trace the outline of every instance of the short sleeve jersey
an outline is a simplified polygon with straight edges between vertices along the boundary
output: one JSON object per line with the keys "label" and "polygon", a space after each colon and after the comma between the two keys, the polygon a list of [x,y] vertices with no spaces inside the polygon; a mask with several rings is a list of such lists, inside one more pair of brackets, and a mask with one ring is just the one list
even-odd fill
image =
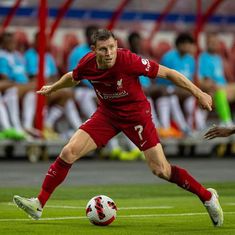
{"label": "short sleeve jersey", "polygon": [[146,59],[144,59],[126,49],[118,49],[116,62],[110,69],[99,69],[97,66],[95,54],[91,52],[84,57],[73,71],[73,78],[75,81],[79,81],[83,79],[89,80],[93,86],[99,100],[100,107],[105,109],[107,113],[111,113],[120,117],[129,117],[132,115],[136,115],[149,105],[146,97],[141,87],[139,80],[139,76],[143,75],[152,78],[156,78],[158,72],[159,66],[156,62]]}

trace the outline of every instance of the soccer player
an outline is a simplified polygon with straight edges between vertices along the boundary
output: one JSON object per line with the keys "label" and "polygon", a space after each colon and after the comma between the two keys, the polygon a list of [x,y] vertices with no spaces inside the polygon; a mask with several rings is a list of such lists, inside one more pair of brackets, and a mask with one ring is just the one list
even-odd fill
{"label": "soccer player", "polygon": [[[74,96],[79,105],[79,107],[85,119],[87,119],[95,112],[97,107],[96,96],[95,92],[91,84],[88,80],[84,79],[83,79],[79,85],[75,87],[74,92]],[[76,46],[71,52],[69,55],[68,60],[68,71],[72,71],[77,65],[84,56],[91,51],[92,37],[93,33],[98,30],[98,26],[96,25],[88,25],[85,29],[85,42]],[[111,139],[106,147],[101,153],[104,156],[110,156],[111,159],[115,159],[121,156],[121,154],[127,155],[126,154],[126,152],[122,151],[122,150],[119,146],[119,142],[117,137]]]}
{"label": "soccer player", "polygon": [[227,137],[235,133],[235,126],[229,127],[218,126],[214,126],[205,133],[204,138],[209,139],[207,140],[213,139],[217,137]]}
{"label": "soccer player", "polygon": [[65,178],[74,162],[89,152],[105,145],[110,139],[121,131],[138,146],[141,151],[143,151],[147,162],[152,172],[159,177],[172,183],[174,183],[186,190],[196,194],[205,206],[214,225],[220,227],[223,223],[223,212],[218,200],[217,191],[211,188],[207,189],[198,182],[184,169],[170,164],[166,159],[155,127],[152,121],[150,106],[140,84],[138,77],[144,75],[151,78],[162,77],[169,79],[179,86],[186,89],[194,95],[202,107],[211,111],[212,101],[210,96],[203,92],[185,77],[176,71],[160,65],[153,61],[142,58],[126,49],[118,49],[115,37],[112,32],[105,29],[100,29],[92,36],[92,52],[88,53],[80,62],[74,70],[63,75],[60,80],[51,85],[43,86],[38,93],[44,95],[48,95],[62,88],[69,87],[76,85],[83,79],[88,79],[93,86],[99,100],[99,106],[93,116],[84,123],[72,137],[66,146],[64,147],[59,156],[50,167],[46,175],[39,195],[35,198],[26,198],[15,195],[13,201],[30,216],[34,219],[40,219],[43,208],[57,186],[61,184]]}

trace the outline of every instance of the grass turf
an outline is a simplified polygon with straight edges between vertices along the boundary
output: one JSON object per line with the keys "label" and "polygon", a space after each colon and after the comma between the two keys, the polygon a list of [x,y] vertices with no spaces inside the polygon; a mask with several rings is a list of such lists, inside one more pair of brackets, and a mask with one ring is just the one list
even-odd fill
{"label": "grass turf", "polygon": [[[38,189],[32,188],[0,188],[0,234],[25,234],[41,234],[39,235],[54,234],[79,234],[83,235],[90,234],[94,235],[98,234],[127,235],[131,234],[135,235],[144,234],[196,234],[200,235],[215,234],[235,234],[235,183],[220,183],[218,184],[206,184],[206,186],[216,188],[220,195],[220,199],[225,215],[225,219],[224,226],[220,228],[214,228],[204,207],[197,197],[171,184],[130,185],[91,186],[75,187],[60,187],[49,201],[43,213],[42,220],[36,221],[29,219],[26,214],[11,203],[13,194],[29,197],[37,194]],[[86,204],[90,198],[99,194],[103,194],[112,198],[120,209],[118,210],[117,219],[110,225],[106,227],[100,227],[90,224],[85,215],[85,208]]]}

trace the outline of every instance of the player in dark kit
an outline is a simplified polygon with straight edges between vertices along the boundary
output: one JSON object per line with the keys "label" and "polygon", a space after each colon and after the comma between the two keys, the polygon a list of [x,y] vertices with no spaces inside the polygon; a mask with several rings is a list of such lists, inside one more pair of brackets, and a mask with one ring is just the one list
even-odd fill
{"label": "player in dark kit", "polygon": [[48,95],[62,88],[69,87],[76,85],[83,79],[89,80],[93,86],[97,95],[99,101],[99,105],[96,112],[80,127],[63,149],[57,159],[50,167],[46,175],[40,192],[37,198],[26,198],[18,196],[14,196],[13,201],[30,216],[35,219],[40,219],[43,208],[56,187],[62,183],[73,163],[80,158],[98,147],[103,147],[114,136],[122,131],[133,141],[144,154],[147,162],[152,172],[159,177],[170,182],[174,183],[188,191],[196,194],[205,206],[214,225],[220,227],[223,223],[223,212],[219,204],[217,192],[213,189],[207,189],[198,182],[185,170],[177,166],[170,165],[166,159],[155,127],[152,121],[150,106],[140,85],[138,77],[142,75],[152,78],[160,77],[168,79],[172,81],[177,85],[189,91],[195,96],[202,107],[210,111],[212,104],[212,100],[210,96],[202,91],[181,74],[176,71],[160,65],[155,62],[138,56],[125,49],[118,49],[116,40],[112,32],[105,29],[100,29],[93,35],[92,52],[88,53],[79,63],[73,71],[65,74],[61,79],[54,84],[42,87],[38,93],[44,95]]}

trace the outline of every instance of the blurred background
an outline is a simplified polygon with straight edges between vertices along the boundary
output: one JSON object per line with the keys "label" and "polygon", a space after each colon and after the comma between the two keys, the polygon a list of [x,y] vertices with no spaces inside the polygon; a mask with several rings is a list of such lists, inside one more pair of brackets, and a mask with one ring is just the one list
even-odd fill
{"label": "blurred background", "polygon": [[[54,82],[59,79],[61,75],[75,68],[80,59],[89,52],[90,34],[98,28],[107,28],[113,31],[118,40],[119,47],[127,48],[135,53],[181,72],[202,89],[212,95],[214,102],[213,111],[209,113],[200,109],[192,96],[177,88],[172,84],[162,79],[151,80],[145,76],[139,78],[145,92],[152,106],[153,120],[156,126],[167,156],[174,157],[214,158],[222,157],[231,159],[235,154],[235,137],[219,138],[209,141],[202,138],[206,131],[214,124],[224,126],[233,126],[234,121],[235,81],[235,42],[234,38],[235,30],[235,1],[227,0],[74,0],[39,0],[0,0],[0,147],[0,160],[22,159],[34,162],[51,159],[57,156],[64,145],[81,123],[90,117],[95,110],[97,104],[95,95],[89,84],[85,82],[81,86],[71,89],[65,89],[47,98],[36,95],[35,90],[39,89],[43,84]],[[90,154],[87,158],[127,161],[143,161],[143,155],[123,135],[119,135],[112,139],[106,148]]]}

